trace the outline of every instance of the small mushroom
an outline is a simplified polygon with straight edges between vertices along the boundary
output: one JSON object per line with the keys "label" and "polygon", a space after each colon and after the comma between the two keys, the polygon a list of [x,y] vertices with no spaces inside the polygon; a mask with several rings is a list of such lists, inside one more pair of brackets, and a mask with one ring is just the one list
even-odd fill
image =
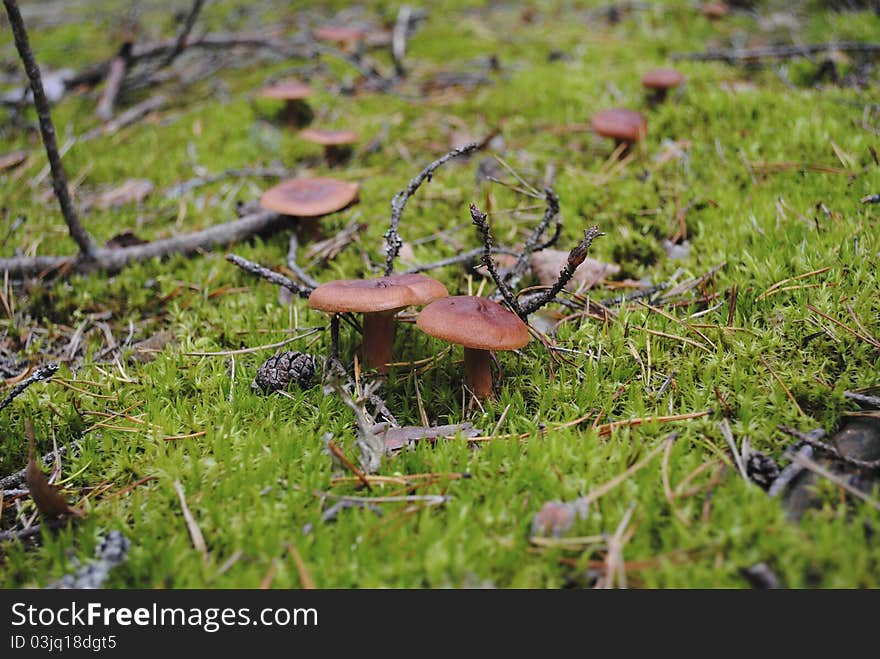
{"label": "small mushroom", "polygon": [[350,183],[330,178],[301,178],[286,180],[265,191],[259,201],[263,208],[285,215],[297,217],[317,217],[341,210],[357,200],[359,195],[359,186],[355,183]]}
{"label": "small mushroom", "polygon": [[474,296],[451,296],[436,300],[422,309],[417,318],[417,326],[427,334],[464,347],[464,362],[467,386],[478,398],[490,398],[493,394],[493,384],[491,366],[491,352],[501,350],[513,350],[521,348],[527,344],[530,338],[528,328],[518,316],[499,304],[486,298]]}
{"label": "small mushroom", "polygon": [[340,48],[348,52],[359,53],[365,42],[366,36],[365,31],[352,27],[325,25],[314,29],[313,34],[316,39],[334,43]]}
{"label": "small mushroom", "polygon": [[648,71],[642,78],[642,84],[651,94],[651,100],[655,102],[662,102],[666,97],[669,91],[678,87],[684,83],[684,77],[678,70],[667,68],[659,68]]}
{"label": "small mushroom", "polygon": [[323,146],[326,162],[331,167],[346,160],[351,155],[351,145],[357,142],[359,137],[356,132],[349,130],[328,130],[310,128],[302,130],[299,134],[302,139]]}
{"label": "small mushroom", "polygon": [[631,148],[633,144],[643,139],[647,131],[647,121],[641,113],[630,110],[617,108],[600,111],[592,115],[590,124],[593,131],[600,136],[614,138],[616,145],[625,144],[627,150]]}
{"label": "small mushroom", "polygon": [[[339,211],[358,200],[359,192],[359,185],[330,178],[301,178],[286,180],[265,191],[260,200],[260,205],[267,210],[295,218],[314,218]],[[320,237],[320,226],[316,222],[307,233],[313,240]]]}
{"label": "small mushroom", "polygon": [[386,373],[392,358],[396,313],[407,306],[420,306],[449,295],[446,287],[440,282],[424,274],[400,274],[371,279],[336,280],[320,285],[311,294],[307,302],[310,308],[331,313],[357,312],[363,314],[363,354],[365,363],[380,373]]}
{"label": "small mushroom", "polygon": [[305,99],[313,94],[313,90],[306,84],[296,81],[282,81],[260,90],[260,97],[276,100],[283,100],[285,103],[283,112],[285,121],[290,127],[299,128],[305,126],[311,121],[314,115],[313,111]]}
{"label": "small mushroom", "polygon": [[729,11],[727,4],[725,2],[718,0],[720,1],[711,1],[703,3],[701,8],[701,12],[708,20],[716,20],[725,17]]}

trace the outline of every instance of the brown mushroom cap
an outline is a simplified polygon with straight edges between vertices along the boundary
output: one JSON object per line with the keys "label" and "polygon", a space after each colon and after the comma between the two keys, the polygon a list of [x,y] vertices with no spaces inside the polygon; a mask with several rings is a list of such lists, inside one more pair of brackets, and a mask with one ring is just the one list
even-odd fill
{"label": "brown mushroom cap", "polygon": [[684,81],[684,77],[681,73],[674,69],[664,68],[659,68],[648,71],[642,78],[642,83],[644,87],[651,89],[670,89],[680,86]]}
{"label": "brown mushroom cap", "polygon": [[342,209],[358,199],[359,187],[357,183],[351,183],[329,178],[303,178],[287,180],[265,191],[260,200],[261,207],[281,214],[302,217],[315,217],[331,213]]}
{"label": "brown mushroom cap", "polygon": [[353,312],[370,313],[394,310],[413,305],[422,305],[448,295],[446,287],[440,282],[426,275],[420,274],[402,274],[370,279],[336,280],[320,285],[311,294],[307,303],[310,308],[328,312]]}
{"label": "brown mushroom cap", "polygon": [[310,86],[300,82],[294,81],[283,81],[262,89],[260,92],[261,97],[280,100],[300,100],[312,95],[313,91]]}
{"label": "brown mushroom cap", "polygon": [[426,333],[451,343],[460,344],[467,348],[490,351],[519,349],[529,342],[529,331],[524,322],[516,315],[497,303],[486,298],[473,296],[451,296],[436,300],[422,309],[417,318],[417,326]]}
{"label": "brown mushroom cap", "polygon": [[711,1],[703,4],[701,8],[701,11],[704,16],[709,19],[716,19],[725,17],[728,13],[728,7],[726,3],[722,1]]}
{"label": "brown mushroom cap", "polygon": [[365,35],[364,31],[354,28],[328,25],[316,28],[312,31],[315,38],[326,41],[330,41],[340,43],[355,43],[364,39]]}
{"label": "brown mushroom cap", "polygon": [[326,130],[320,129],[308,128],[300,131],[299,135],[302,139],[324,146],[337,146],[353,144],[357,142],[359,137],[356,132],[349,130]]}
{"label": "brown mushroom cap", "polygon": [[625,109],[609,109],[595,113],[591,118],[591,128],[598,134],[602,136],[630,142],[638,141],[643,138],[647,131],[647,121],[641,113]]}

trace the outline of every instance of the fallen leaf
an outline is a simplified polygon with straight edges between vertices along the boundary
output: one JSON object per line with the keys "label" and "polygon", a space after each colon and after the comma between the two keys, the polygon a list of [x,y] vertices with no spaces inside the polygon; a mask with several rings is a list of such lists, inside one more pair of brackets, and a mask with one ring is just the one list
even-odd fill
{"label": "fallen leaf", "polygon": [[690,255],[690,242],[686,240],[679,244],[664,238],[661,244],[668,258],[674,260],[679,260],[688,258]]}
{"label": "fallen leaf", "polygon": [[133,345],[134,352],[129,359],[143,364],[153,361],[156,357],[157,353],[161,352],[165,347],[176,342],[176,338],[172,332],[167,330],[160,330],[151,336]]}
{"label": "fallen leaf", "polygon": [[153,183],[149,180],[145,179],[129,179],[121,185],[105,192],[99,195],[96,200],[96,204],[100,209],[115,208],[128,203],[140,203],[153,191],[154,187]]}
{"label": "fallen leaf", "polygon": [[71,507],[60,493],[57,487],[49,483],[48,479],[37,463],[35,456],[34,435],[32,426],[29,420],[26,420],[26,433],[29,444],[29,455],[25,475],[25,479],[29,489],[31,497],[41,515],[48,518],[55,519],[69,515],[80,517],[83,516],[83,512],[76,508]]}
{"label": "fallen leaf", "polygon": [[148,241],[141,239],[132,230],[126,230],[112,237],[105,243],[105,247],[112,249],[118,249],[137,245],[146,244]]}
{"label": "fallen leaf", "polygon": [[585,519],[588,511],[588,505],[584,499],[578,499],[569,503],[558,501],[546,501],[533,518],[531,531],[533,536],[548,536],[559,537],[571,529],[576,519]]}
{"label": "fallen leaf", "polygon": [[24,162],[27,158],[27,151],[19,150],[0,155],[0,171],[2,171],[16,167]]}
{"label": "fallen leaf", "polygon": [[459,424],[429,427],[414,426],[390,427],[386,424],[376,424],[370,430],[383,438],[386,452],[396,451],[424,439],[431,440],[454,436],[460,432],[466,437],[473,437],[481,435],[481,430],[473,428],[472,423]]}
{"label": "fallen leaf", "polygon": [[[569,252],[551,249],[545,249],[531,255],[530,260],[532,269],[542,286],[551,286],[557,281],[560,271],[564,268],[569,256]],[[615,264],[610,264],[588,257],[584,261],[576,270],[566,289],[572,290],[583,288],[590,288],[603,280],[620,272],[620,267]]]}

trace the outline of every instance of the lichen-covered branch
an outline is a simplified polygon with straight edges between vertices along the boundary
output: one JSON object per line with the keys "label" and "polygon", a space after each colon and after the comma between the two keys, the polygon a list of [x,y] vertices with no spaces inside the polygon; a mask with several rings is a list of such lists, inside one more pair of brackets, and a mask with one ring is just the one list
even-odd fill
{"label": "lichen-covered branch", "polygon": [[31,49],[27,32],[16,0],[3,0],[13,34],[15,43],[30,83],[42,138],[49,162],[54,190],[70,234],[79,247],[81,260],[91,260],[95,257],[96,248],[94,240],[81,224],[71,198],[66,175],[62,164],[48,102],[43,87],[40,71]]}
{"label": "lichen-covered branch", "polygon": [[391,204],[391,219],[390,226],[384,235],[385,241],[385,252],[386,258],[385,273],[386,277],[393,272],[394,262],[403,244],[398,231],[399,226],[404,209],[408,200],[426,180],[431,180],[433,174],[437,169],[450,160],[457,157],[469,154],[485,146],[489,142],[485,140],[481,142],[473,142],[454,149],[431,163],[410,181],[407,186],[393,197]]}
{"label": "lichen-covered branch", "polygon": [[14,386],[10,393],[0,402],[0,411],[7,406],[18,396],[26,390],[33,383],[51,378],[59,369],[59,362],[50,362],[45,366],[36,370],[29,376]]}
{"label": "lichen-covered branch", "polygon": [[529,315],[552,301],[572,278],[578,266],[580,266],[586,258],[590,247],[595,237],[603,235],[596,225],[584,231],[584,239],[570,251],[568,258],[556,281],[551,288],[531,296],[519,304],[523,313],[519,315],[524,319]]}
{"label": "lichen-covered branch", "polygon": [[479,210],[475,205],[470,204],[470,213],[474,224],[480,233],[483,244],[481,261],[496,284],[498,290],[511,309],[521,318],[525,319],[524,311],[520,306],[515,295],[505,282],[498,272],[491,255],[492,251],[492,237],[486,214]]}
{"label": "lichen-covered branch", "polygon": [[247,272],[267,280],[277,285],[284,287],[302,298],[307,299],[314,289],[306,285],[302,285],[283,275],[235,254],[226,254],[226,260]]}
{"label": "lichen-covered branch", "polygon": [[[532,231],[516,261],[505,276],[505,281],[510,288],[516,287],[529,266],[529,257],[534,253],[552,246],[557,241],[562,229],[562,224],[558,197],[552,189],[548,187],[544,189],[546,206],[542,222]],[[555,230],[551,238],[543,243],[538,243],[554,219],[556,220]]]}

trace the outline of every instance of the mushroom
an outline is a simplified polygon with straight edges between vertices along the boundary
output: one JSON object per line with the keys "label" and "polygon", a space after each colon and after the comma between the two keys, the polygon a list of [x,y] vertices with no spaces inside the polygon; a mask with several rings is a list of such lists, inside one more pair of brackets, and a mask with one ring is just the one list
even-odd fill
{"label": "mushroom", "polygon": [[[359,185],[330,178],[300,178],[286,180],[265,191],[260,200],[260,204],[263,208],[284,215],[299,218],[313,218],[339,211],[357,200],[359,195]],[[320,235],[320,231],[315,224],[310,235],[313,239]]]}
{"label": "mushroom", "polygon": [[331,167],[342,162],[350,156],[351,150],[351,145],[358,141],[358,134],[350,130],[328,130],[310,128],[302,130],[299,134],[302,139],[323,146],[326,161]]}
{"label": "mushroom", "polygon": [[363,314],[363,352],[365,364],[381,373],[386,373],[392,357],[395,328],[395,316],[398,311],[409,306],[420,306],[449,295],[446,287],[440,282],[424,274],[399,274],[370,279],[337,280],[328,282],[315,288],[307,301],[310,308],[332,313],[358,312]]}
{"label": "mushroom", "polygon": [[667,68],[659,68],[648,71],[642,78],[642,85],[651,92],[651,100],[657,102],[662,102],[666,97],[669,90],[676,88],[684,83],[684,77],[678,70]]}
{"label": "mushroom", "polygon": [[359,195],[359,186],[355,183],[350,183],[330,178],[301,178],[286,180],[265,191],[260,200],[261,207],[281,214],[298,217],[317,217],[341,210],[357,200]]}
{"label": "mushroom", "polygon": [[326,25],[314,29],[313,34],[316,39],[335,43],[338,47],[349,52],[357,52],[362,48],[365,41],[365,32],[359,29],[350,27]]}
{"label": "mushroom", "polygon": [[530,341],[528,327],[518,316],[499,304],[486,298],[474,296],[451,296],[436,300],[422,309],[417,318],[417,326],[427,334],[464,347],[464,362],[467,386],[479,399],[493,396],[493,384],[491,368],[491,351],[514,350],[524,346]]}
{"label": "mushroom", "polygon": [[600,136],[613,138],[617,145],[625,144],[627,150],[634,144],[644,138],[647,131],[647,123],[645,118],[641,113],[630,110],[617,108],[604,110],[593,114],[591,118],[591,129]]}
{"label": "mushroom", "polygon": [[276,100],[283,100],[285,103],[283,112],[285,121],[289,126],[297,128],[307,125],[312,120],[314,113],[305,99],[313,93],[312,88],[303,83],[295,81],[283,81],[262,89],[260,93],[260,97]]}
{"label": "mushroom", "polygon": [[701,8],[701,12],[708,20],[716,20],[725,17],[728,13],[728,7],[726,3],[720,0],[718,1],[712,1],[704,3]]}

